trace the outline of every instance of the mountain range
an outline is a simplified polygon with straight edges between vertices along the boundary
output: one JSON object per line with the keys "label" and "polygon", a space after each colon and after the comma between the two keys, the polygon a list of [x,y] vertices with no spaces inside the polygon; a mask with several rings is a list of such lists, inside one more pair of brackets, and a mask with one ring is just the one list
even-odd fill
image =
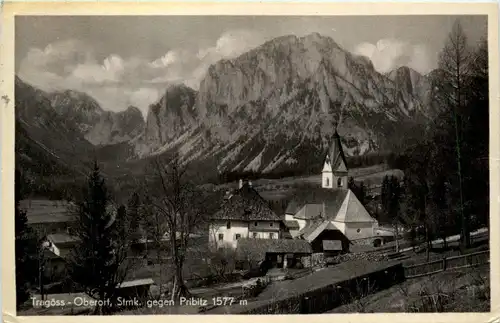
{"label": "mountain range", "polygon": [[82,155],[88,157],[97,151],[109,163],[131,162],[176,151],[184,162],[209,165],[214,173],[251,171],[265,173],[299,170],[305,172],[318,171],[332,135],[337,129],[342,138],[346,155],[353,156],[382,151],[389,151],[402,144],[411,127],[418,127],[433,118],[431,75],[422,75],[408,67],[400,67],[386,74],[377,72],[368,58],[354,55],[341,47],[333,39],[314,33],[303,37],[285,36],[274,39],[235,58],[221,60],[209,67],[197,91],[184,85],[170,85],[159,101],[151,105],[145,121],[137,108],[131,107],[121,112],[104,111],[94,99],[85,93],[69,90],[52,93],[46,93],[16,78],[16,152],[19,160],[28,169],[39,158],[26,148],[34,144],[40,153],[59,161],[59,168],[74,169]]}

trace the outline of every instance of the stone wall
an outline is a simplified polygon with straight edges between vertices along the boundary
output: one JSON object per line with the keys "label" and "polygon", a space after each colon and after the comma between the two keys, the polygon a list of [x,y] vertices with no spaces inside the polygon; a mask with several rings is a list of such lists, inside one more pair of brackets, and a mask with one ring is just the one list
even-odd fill
{"label": "stone wall", "polygon": [[371,238],[359,239],[355,240],[351,240],[352,243],[356,245],[369,245],[373,246],[373,244],[374,240],[378,237],[369,237]]}

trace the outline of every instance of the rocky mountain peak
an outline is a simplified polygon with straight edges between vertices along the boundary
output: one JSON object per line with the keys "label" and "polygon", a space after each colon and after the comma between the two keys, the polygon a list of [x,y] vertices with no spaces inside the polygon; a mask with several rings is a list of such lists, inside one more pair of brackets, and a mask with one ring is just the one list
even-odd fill
{"label": "rocky mountain peak", "polygon": [[49,93],[49,97],[52,106],[58,114],[76,123],[82,133],[85,134],[97,123],[104,111],[95,99],[85,93],[72,90],[66,90]]}
{"label": "rocky mountain peak", "polygon": [[136,151],[140,155],[163,152],[175,148],[188,160],[217,160],[218,170],[273,171],[277,169],[310,167],[324,158],[322,154],[338,124],[339,131],[345,134],[343,139],[347,155],[363,154],[381,148],[394,133],[396,128],[420,112],[421,106],[412,91],[408,93],[387,75],[383,75],[377,72],[368,58],[351,54],[336,43],[332,38],[313,33],[302,37],[291,35],[275,38],[233,59],[223,59],[210,66],[197,94],[184,87],[168,88],[159,103],[151,106],[147,119],[145,133],[136,143]]}
{"label": "rocky mountain peak", "polygon": [[107,111],[102,114],[100,119],[95,125],[85,136],[88,141],[95,145],[106,145],[127,142],[135,138],[144,130],[145,122],[141,112],[137,107],[129,106],[126,110],[118,112]]}

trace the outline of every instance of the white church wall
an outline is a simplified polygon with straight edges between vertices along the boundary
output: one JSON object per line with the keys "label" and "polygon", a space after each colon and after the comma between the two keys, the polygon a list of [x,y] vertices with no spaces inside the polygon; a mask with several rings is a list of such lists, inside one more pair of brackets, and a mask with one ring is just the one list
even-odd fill
{"label": "white church wall", "polygon": [[334,181],[333,174],[330,172],[324,172],[322,176],[322,187],[325,188],[332,188],[333,186]]}
{"label": "white church wall", "polygon": [[354,240],[370,238],[374,236],[373,225],[374,224],[367,222],[369,223],[358,222],[360,223],[345,223],[345,233],[346,237],[350,240]]}

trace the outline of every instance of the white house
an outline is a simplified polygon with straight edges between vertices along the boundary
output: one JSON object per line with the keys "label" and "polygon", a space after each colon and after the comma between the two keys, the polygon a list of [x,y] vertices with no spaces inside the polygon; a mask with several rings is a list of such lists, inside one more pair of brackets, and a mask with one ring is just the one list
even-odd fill
{"label": "white house", "polygon": [[281,239],[282,231],[282,222],[279,216],[272,210],[268,204],[248,182],[244,184],[240,180],[240,186],[238,190],[228,193],[220,210],[213,215],[209,228],[209,242],[218,248],[225,247],[237,248],[237,241],[241,238],[268,239]]}

